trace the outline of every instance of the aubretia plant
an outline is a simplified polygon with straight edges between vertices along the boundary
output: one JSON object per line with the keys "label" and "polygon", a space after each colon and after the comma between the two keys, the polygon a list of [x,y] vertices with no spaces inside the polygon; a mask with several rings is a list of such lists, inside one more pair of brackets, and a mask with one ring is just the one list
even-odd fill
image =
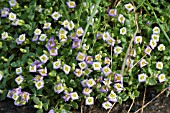
{"label": "aubretia plant", "polygon": [[161,86],[161,90],[169,86],[170,82],[169,71],[170,64],[168,62],[170,58],[170,46],[168,46],[170,42],[169,36],[170,22],[169,18],[170,12],[169,13],[170,4],[167,0],[163,0],[159,3],[153,0],[150,3],[146,0],[146,3],[139,0],[118,0],[114,1],[104,0],[41,0],[41,2],[34,0],[31,1],[27,0],[18,1],[20,0],[1,0],[0,7],[0,37],[0,60],[0,100],[4,100],[6,97],[14,100],[14,105],[21,106],[27,104],[33,104],[37,109],[37,113],[42,113],[47,110],[50,113],[56,113],[71,112],[76,109],[80,109],[81,104],[88,106],[98,103],[106,110],[111,109],[115,103],[121,103],[129,98],[134,99],[139,96],[139,92],[143,85],[148,86],[150,85]]}

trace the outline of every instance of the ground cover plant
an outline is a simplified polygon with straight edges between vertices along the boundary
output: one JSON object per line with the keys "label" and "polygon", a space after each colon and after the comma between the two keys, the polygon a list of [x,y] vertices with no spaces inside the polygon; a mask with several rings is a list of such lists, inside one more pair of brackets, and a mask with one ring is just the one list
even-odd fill
{"label": "ground cover plant", "polygon": [[37,113],[42,113],[47,110],[51,113],[70,112],[76,109],[81,109],[82,105],[90,106],[96,103],[100,103],[103,108],[107,110],[112,109],[116,102],[120,104],[130,98],[134,101],[140,94],[139,89],[145,89],[149,86],[153,86],[159,91],[164,91],[169,89],[170,79],[169,75],[170,59],[170,40],[169,36],[170,32],[170,4],[168,0],[114,0],[77,0],[73,1],[65,0],[17,0],[1,0],[0,3],[1,16],[0,21],[0,32],[1,36],[0,43],[0,99],[11,98],[16,106],[22,106],[26,104],[34,104],[34,107],[37,108]]}

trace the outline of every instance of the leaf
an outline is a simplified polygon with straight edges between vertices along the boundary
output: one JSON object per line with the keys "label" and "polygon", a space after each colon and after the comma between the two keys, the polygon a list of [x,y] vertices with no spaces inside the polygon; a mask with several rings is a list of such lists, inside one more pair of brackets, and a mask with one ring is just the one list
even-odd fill
{"label": "leaf", "polygon": [[151,77],[153,78],[149,78],[147,83],[149,84],[147,85],[154,85],[158,82],[154,79],[156,78]]}
{"label": "leaf", "polygon": [[73,108],[78,109],[78,104],[77,103],[73,101],[71,104]]}
{"label": "leaf", "polygon": [[12,62],[11,65],[13,67],[17,67],[19,65],[15,62]]}
{"label": "leaf", "polygon": [[47,103],[43,103],[43,106],[46,112],[48,109],[48,104]]}

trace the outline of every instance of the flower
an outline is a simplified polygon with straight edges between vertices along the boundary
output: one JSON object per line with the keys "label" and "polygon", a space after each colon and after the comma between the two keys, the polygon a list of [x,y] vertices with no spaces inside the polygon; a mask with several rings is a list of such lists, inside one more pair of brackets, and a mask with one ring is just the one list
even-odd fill
{"label": "flower", "polygon": [[81,69],[83,69],[87,68],[87,66],[86,61],[85,63],[84,61],[79,63],[78,64]]}
{"label": "flower", "polygon": [[109,9],[108,14],[110,16],[111,16],[115,17],[117,14],[117,9]]}
{"label": "flower", "polygon": [[43,30],[44,29],[49,29],[51,27],[51,23],[49,22],[45,23],[44,24]]}
{"label": "flower", "polygon": [[104,85],[102,87],[101,85],[100,92],[108,92],[108,86]]}
{"label": "flower", "polygon": [[14,26],[18,26],[19,20],[20,19],[15,19],[11,24]]}
{"label": "flower", "polygon": [[92,91],[92,89],[88,88],[84,88],[82,92],[84,94],[87,96],[89,96]]}
{"label": "flower", "polygon": [[130,56],[136,57],[136,48],[135,50],[134,48],[130,50]]}
{"label": "flower", "polygon": [[19,42],[24,42],[25,40],[25,34],[21,34],[18,39]]}
{"label": "flower", "polygon": [[142,41],[142,36],[135,36],[134,41],[135,45],[136,44],[140,43],[141,45]]}
{"label": "flower", "polygon": [[87,64],[92,64],[93,62],[93,56],[86,56],[85,61]]}
{"label": "flower", "polygon": [[111,80],[108,78],[104,78],[104,80],[102,81],[105,86],[109,87],[110,85],[111,84],[112,84]]}
{"label": "flower", "polygon": [[162,69],[163,67],[163,63],[158,61],[156,64],[156,68],[158,69]]}
{"label": "flower", "polygon": [[19,86],[23,81],[24,79],[21,75],[19,76],[15,79],[15,81]]}
{"label": "flower", "polygon": [[79,37],[83,35],[84,33],[84,31],[82,27],[79,27],[76,31],[76,35]]}
{"label": "flower", "polygon": [[1,35],[2,40],[5,40],[8,36],[8,32],[3,32]]}
{"label": "flower", "polygon": [[112,45],[110,46],[114,46],[115,42],[116,41],[112,38],[110,37],[106,39],[107,44]]}
{"label": "flower", "polygon": [[151,37],[151,39],[155,41],[155,42],[159,42],[159,35],[157,34],[152,34]]}
{"label": "flower", "polygon": [[85,105],[93,105],[94,103],[94,98],[92,97],[87,97],[85,101]]}
{"label": "flower", "polygon": [[145,54],[149,55],[149,57],[152,50],[148,45],[145,50],[144,49]]}
{"label": "flower", "polygon": [[38,90],[44,87],[44,81],[42,79],[41,81],[37,81],[35,84],[35,86],[37,89]]}
{"label": "flower", "polygon": [[39,36],[35,35],[34,35],[32,39],[32,42],[34,42],[38,40],[39,38]]}
{"label": "flower", "polygon": [[70,32],[72,33],[68,36],[72,39],[77,39],[78,37],[77,38],[76,32]]}
{"label": "flower", "polygon": [[97,54],[96,56],[95,54],[95,60],[100,61],[101,61],[102,55],[101,54]]}
{"label": "flower", "polygon": [[75,25],[73,22],[74,21],[70,21],[67,27],[68,30],[70,31],[74,29]]}
{"label": "flower", "polygon": [[73,92],[69,94],[71,95],[70,96],[72,100],[76,100],[80,98],[79,97],[77,93],[78,92]]}
{"label": "flower", "polygon": [[127,58],[126,63],[127,67],[132,67],[134,62],[135,61],[130,58]]}
{"label": "flower", "polygon": [[79,47],[81,43],[81,39],[78,38],[73,40],[72,49],[77,48]]}
{"label": "flower", "polygon": [[101,63],[99,62],[93,62],[93,64],[92,65],[94,70],[100,70],[101,68]]}
{"label": "flower", "polygon": [[105,66],[102,68],[102,72],[103,72],[105,76],[107,76],[112,73],[111,68],[110,70],[109,66]]}
{"label": "flower", "polygon": [[82,49],[87,51],[88,49],[89,51],[89,45],[83,44]]}
{"label": "flower", "polygon": [[56,60],[58,61],[53,62],[53,69],[59,69],[61,66],[61,60]]}
{"label": "flower", "polygon": [[45,54],[42,55],[38,58],[40,59],[42,63],[46,63],[49,59],[47,55]]}
{"label": "flower", "polygon": [[41,76],[47,76],[47,68],[46,67],[43,69],[39,69],[38,71]]}
{"label": "flower", "polygon": [[160,74],[158,77],[158,79],[160,83],[165,81],[166,79],[166,78],[165,74]]}
{"label": "flower", "polygon": [[[110,32],[104,32],[102,35],[102,37],[104,41],[108,40],[108,38],[110,38],[111,37],[109,33]],[[111,41],[107,41],[109,42]]]}
{"label": "flower", "polygon": [[35,28],[34,35],[36,35],[36,36],[41,34],[42,31],[41,30],[37,28],[36,30]]}
{"label": "flower", "polygon": [[40,75],[36,75],[33,79],[35,81],[42,81],[44,77]]}
{"label": "flower", "polygon": [[9,14],[9,20],[14,21],[16,18],[16,14],[15,14],[11,12]]}
{"label": "flower", "polygon": [[31,98],[30,97],[31,94],[27,92],[23,92],[20,94],[21,100],[24,100],[25,102],[29,102],[27,101]]}
{"label": "flower", "polygon": [[64,34],[59,34],[59,38],[60,42],[66,42],[67,40],[67,36]]}
{"label": "flower", "polygon": [[56,85],[55,84],[54,89],[55,93],[56,93],[60,94],[63,90],[64,92],[64,87],[63,87],[62,83],[60,83]]}
{"label": "flower", "polygon": [[51,16],[53,19],[57,21],[62,15],[58,12],[54,12]]}
{"label": "flower", "polygon": [[17,100],[19,98],[19,94],[20,93],[17,92],[13,93],[12,98],[12,99]]}
{"label": "flower", "polygon": [[67,19],[63,21],[62,24],[65,28],[68,28],[68,26],[70,23]]}
{"label": "flower", "polygon": [[116,93],[114,93],[113,89],[110,94],[108,96],[109,101],[113,102],[117,102],[117,97]]}
{"label": "flower", "polygon": [[69,74],[71,67],[69,65],[65,64],[64,63],[63,70],[65,73],[65,74]]}
{"label": "flower", "polygon": [[104,64],[110,65],[111,61],[108,57],[105,57],[104,62]]}
{"label": "flower", "polygon": [[115,73],[114,76],[114,82],[121,82],[122,84],[123,80],[123,76],[120,74]]}
{"label": "flower", "polygon": [[164,44],[160,44],[158,47],[158,51],[164,51],[165,49],[165,48]]}
{"label": "flower", "polygon": [[96,38],[97,39],[102,39],[103,35],[101,33],[97,33]]}
{"label": "flower", "polygon": [[124,15],[120,14],[119,13],[118,20],[121,24],[124,24],[125,20],[125,19]]}
{"label": "flower", "polygon": [[156,26],[152,29],[154,35],[155,34],[159,34],[160,32],[160,28]]}
{"label": "flower", "polygon": [[102,103],[102,107],[107,110],[108,108],[109,110],[112,106],[112,104],[108,101]]}
{"label": "flower", "polygon": [[126,28],[127,27],[124,27],[120,29],[120,34],[125,35],[127,31]]}
{"label": "flower", "polygon": [[129,12],[133,10],[134,8],[132,4],[130,3],[126,4],[124,6]]}
{"label": "flower", "polygon": [[34,66],[29,66],[29,72],[36,72],[37,69],[35,64]]}
{"label": "flower", "polygon": [[141,59],[140,63],[139,61],[140,67],[141,68],[147,65],[148,63],[145,59]]}
{"label": "flower", "polygon": [[22,67],[18,67],[20,68],[16,68],[16,74],[18,75],[22,73]]}
{"label": "flower", "polygon": [[81,81],[81,85],[84,87],[88,86],[86,84],[86,83],[88,80],[89,79],[84,79]]}
{"label": "flower", "polygon": [[59,31],[59,35],[65,35],[69,32],[68,31],[61,27]]}
{"label": "flower", "polygon": [[149,44],[153,50],[156,46],[157,44],[157,42],[152,39],[151,39],[149,43]]}
{"label": "flower", "polygon": [[68,102],[71,96],[69,93],[65,92],[64,91],[65,96],[62,97],[66,103],[67,100]]}
{"label": "flower", "polygon": [[138,74],[138,81],[141,82],[145,82],[146,80],[147,75],[143,73],[142,74]]}
{"label": "flower", "polygon": [[7,17],[9,13],[9,8],[3,8],[1,11],[1,17]]}
{"label": "flower", "polygon": [[52,37],[48,40],[47,45],[47,47],[51,47],[55,46],[56,43],[54,41],[54,37]]}
{"label": "flower", "polygon": [[66,3],[69,8],[75,8],[76,7],[76,3],[73,1],[70,1],[66,2]]}
{"label": "flower", "polygon": [[32,66],[35,66],[36,64],[36,68],[39,68],[43,63],[38,60],[37,60],[33,62]]}
{"label": "flower", "polygon": [[121,53],[123,48],[118,46],[114,47],[114,54],[116,54],[117,55]]}
{"label": "flower", "polygon": [[41,34],[39,38],[40,41],[46,41],[44,40],[48,37],[47,36],[46,34]]}
{"label": "flower", "polygon": [[47,113],[54,113],[56,112],[52,109]]}
{"label": "flower", "polygon": [[76,68],[74,72],[74,74],[78,77],[80,77],[81,76],[83,72],[82,73],[82,69],[80,69]]}
{"label": "flower", "polygon": [[96,83],[93,78],[90,78],[90,79],[86,81],[87,88],[88,86],[89,88],[95,85]]}
{"label": "flower", "polygon": [[115,89],[119,92],[123,90],[123,84],[121,83],[115,83],[114,86]]}
{"label": "flower", "polygon": [[9,3],[11,7],[16,5],[17,1],[16,3],[16,0],[10,0]]}
{"label": "flower", "polygon": [[58,51],[57,48],[48,47],[48,50],[50,54],[50,56],[57,56],[58,55]]}
{"label": "flower", "polygon": [[87,56],[83,53],[79,52],[76,58],[76,60],[80,61],[84,61],[86,57]]}

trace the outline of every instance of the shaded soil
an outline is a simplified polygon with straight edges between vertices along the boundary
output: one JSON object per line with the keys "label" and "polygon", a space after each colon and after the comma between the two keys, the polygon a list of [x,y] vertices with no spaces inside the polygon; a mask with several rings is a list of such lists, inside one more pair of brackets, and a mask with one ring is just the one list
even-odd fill
{"label": "shaded soil", "polygon": [[[170,98],[168,97],[166,97],[165,93],[161,95],[155,100],[145,108],[144,109],[143,113],[170,113]],[[13,100],[9,99],[4,100],[6,101],[1,101],[0,104],[0,113],[36,113],[36,109],[34,109],[34,107],[30,105],[22,106],[23,107],[18,107],[14,105]],[[129,100],[125,102],[124,101],[122,105],[118,104],[115,104],[115,105],[110,113],[127,113],[128,110],[131,104],[132,100]],[[101,107],[101,105],[97,104],[99,105],[96,105],[88,107],[87,106],[83,106],[83,110],[82,108],[83,113],[105,113],[109,112],[107,111]],[[141,93],[139,98],[136,99],[134,104],[130,112],[131,113],[135,112],[136,111],[140,108],[142,107],[142,105],[143,93]],[[145,105],[148,102],[158,94],[154,91],[153,90],[149,90],[146,92]],[[82,113],[79,111],[73,111],[73,113]],[[139,112],[141,112],[140,110]]]}

